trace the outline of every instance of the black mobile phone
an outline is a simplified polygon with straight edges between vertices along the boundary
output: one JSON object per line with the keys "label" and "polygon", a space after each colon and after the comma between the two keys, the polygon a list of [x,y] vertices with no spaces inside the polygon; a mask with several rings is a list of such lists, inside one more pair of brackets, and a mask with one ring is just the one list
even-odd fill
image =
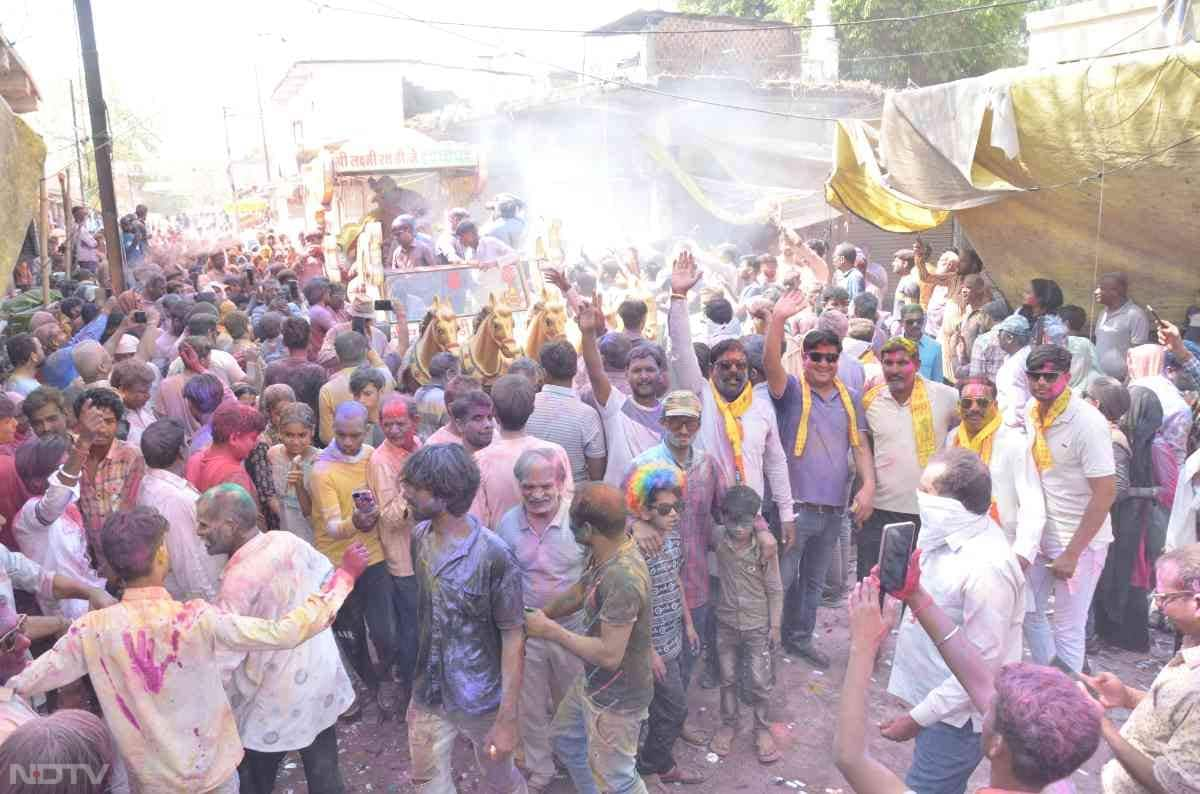
{"label": "black mobile phone", "polygon": [[250,284],[255,284],[255,272],[252,266],[245,271],[245,275],[246,281]]}
{"label": "black mobile phone", "polygon": [[881,601],[886,594],[892,594],[901,590],[905,584],[909,562],[915,545],[916,537],[916,526],[914,522],[900,522],[885,525],[882,530],[879,561],[880,595]]}
{"label": "black mobile phone", "polygon": [[1077,672],[1061,659],[1057,655],[1050,660],[1049,665],[1061,671],[1073,680],[1082,684],[1090,696],[1098,702],[1101,700],[1100,694]]}
{"label": "black mobile phone", "polygon": [[292,280],[288,282],[290,294],[293,301],[299,301],[300,295],[299,282]]}
{"label": "black mobile phone", "polygon": [[374,311],[392,311],[392,301],[388,300],[374,300]]}
{"label": "black mobile phone", "polygon": [[133,312],[132,317],[134,323],[139,324],[143,324],[147,322],[147,315],[145,311],[138,310]]}
{"label": "black mobile phone", "polygon": [[1165,325],[1164,321],[1160,317],[1153,308],[1152,306],[1148,305],[1146,307],[1147,311],[1155,321],[1156,325],[1161,326]]}

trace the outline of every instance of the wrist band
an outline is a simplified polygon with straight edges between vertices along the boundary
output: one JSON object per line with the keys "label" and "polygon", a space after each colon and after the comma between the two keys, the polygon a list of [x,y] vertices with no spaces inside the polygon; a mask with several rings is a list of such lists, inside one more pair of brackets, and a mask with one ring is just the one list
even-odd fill
{"label": "wrist band", "polygon": [[687,295],[673,292],[670,292],[670,299],[677,299],[687,301]]}
{"label": "wrist band", "polygon": [[956,635],[960,630],[961,626],[955,625],[956,626],[939,641],[935,643],[935,648],[940,648]]}

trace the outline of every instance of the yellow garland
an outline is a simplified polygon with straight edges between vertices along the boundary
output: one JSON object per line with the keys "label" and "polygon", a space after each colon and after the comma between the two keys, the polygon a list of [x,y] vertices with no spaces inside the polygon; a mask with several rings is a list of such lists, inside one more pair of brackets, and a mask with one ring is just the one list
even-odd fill
{"label": "yellow garland", "polygon": [[1053,466],[1053,457],[1045,433],[1065,410],[1070,400],[1071,394],[1071,388],[1065,388],[1061,394],[1057,397],[1048,410],[1044,409],[1044,404],[1039,401],[1034,410],[1033,422],[1035,431],[1035,439],[1033,449],[1033,457],[1040,473]]}
{"label": "yellow garland", "polygon": [[[811,411],[812,400],[811,389],[805,377],[800,377],[800,383],[802,394],[802,410],[797,431],[794,451],[795,457],[800,457],[803,453],[806,445]],[[835,377],[833,382],[838,391],[839,397],[847,414],[849,427],[849,437],[851,446],[856,449],[860,446],[856,412],[849,392],[839,379]]]}
{"label": "yellow garland", "polygon": [[872,349],[868,347],[859,355],[858,360],[865,365],[878,364],[879,361]]}
{"label": "yellow garland", "polygon": [[[919,376],[915,377],[909,404],[919,465],[923,468],[937,449],[931,406],[923,377]],[[881,392],[887,388],[886,383],[876,386],[867,392],[863,399],[864,410],[867,410]]]}
{"label": "yellow garland", "polygon": [[1001,417],[994,403],[990,408],[990,417],[987,422],[973,438],[968,434],[964,423],[960,423],[954,435],[954,445],[962,448],[969,449],[979,455],[985,463],[989,465],[996,433],[1001,425]]}
{"label": "yellow garland", "polygon": [[724,422],[726,435],[729,440],[733,453],[736,472],[739,484],[745,482],[745,467],[742,449],[743,431],[740,419],[751,407],[753,395],[751,384],[747,381],[740,395],[733,402],[728,402],[721,396],[714,383],[710,382],[714,400]]}

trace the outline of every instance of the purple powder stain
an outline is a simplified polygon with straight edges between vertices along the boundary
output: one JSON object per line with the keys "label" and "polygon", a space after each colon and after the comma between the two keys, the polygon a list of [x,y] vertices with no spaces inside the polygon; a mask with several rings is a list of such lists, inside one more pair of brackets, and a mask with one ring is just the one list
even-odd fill
{"label": "purple powder stain", "polygon": [[103,658],[100,661],[103,671],[113,691],[119,708],[123,714],[140,733],[142,730],[139,723],[129,707],[120,694],[116,692],[116,687],[111,675]]}
{"label": "purple powder stain", "polygon": [[155,638],[147,637],[143,630],[139,630],[136,647],[128,632],[123,635],[124,645],[133,667],[141,677],[146,688],[150,692],[156,694],[161,691],[166,668],[178,658],[173,654],[168,656],[159,664],[155,659]]}

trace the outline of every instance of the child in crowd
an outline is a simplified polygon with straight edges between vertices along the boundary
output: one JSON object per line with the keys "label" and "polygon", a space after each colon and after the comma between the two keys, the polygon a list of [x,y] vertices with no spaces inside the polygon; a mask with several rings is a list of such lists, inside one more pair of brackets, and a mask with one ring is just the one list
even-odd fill
{"label": "child in crowd", "polygon": [[268,453],[268,461],[281,506],[279,528],[296,534],[311,544],[315,539],[310,519],[312,510],[310,494],[312,465],[319,451],[312,444],[316,422],[312,408],[303,403],[289,402],[281,404],[272,414],[281,443],[272,446]]}
{"label": "child in crowd", "polygon": [[[359,402],[367,408],[369,417],[379,417],[379,408],[381,397],[386,385],[386,381],[383,373],[372,367],[364,366],[356,369],[350,376],[349,386],[354,400]],[[384,443],[385,437],[379,423],[368,419],[365,442],[376,448]]]}
{"label": "child in crowd", "polygon": [[748,486],[735,486],[727,491],[722,507],[723,525],[714,525],[711,546],[715,550],[721,585],[716,606],[716,641],[721,680],[721,726],[709,746],[720,757],[728,754],[739,723],[739,704],[736,684],[739,653],[744,653],[749,661],[750,691],[753,702],[756,750],[759,761],[765,764],[780,760],[780,753],[770,729],[767,712],[772,686],[772,650],[780,645],[783,595],[778,557],[774,550],[764,550],[757,537],[756,524],[761,506],[761,498]]}
{"label": "child in crowd", "polygon": [[653,617],[651,626],[652,668],[655,679],[653,698],[650,704],[646,738],[637,760],[638,771],[642,776],[657,775],[663,783],[700,783],[705,777],[680,769],[671,752],[687,718],[687,700],[680,667],[681,653],[685,640],[697,654],[700,642],[685,601],[680,573],[684,560],[682,543],[677,529],[684,504],[685,473],[676,466],[656,462],[642,465],[633,470],[626,483],[626,498],[636,528],[653,530],[663,539],[660,552],[645,558],[651,577]]}

